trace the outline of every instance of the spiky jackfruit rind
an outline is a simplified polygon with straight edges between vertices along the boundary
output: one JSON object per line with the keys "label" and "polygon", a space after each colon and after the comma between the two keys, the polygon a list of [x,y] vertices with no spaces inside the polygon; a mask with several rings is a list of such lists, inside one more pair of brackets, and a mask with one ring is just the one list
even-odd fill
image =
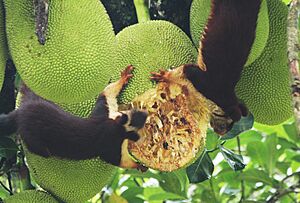
{"label": "spiky jackfruit rind", "polygon": [[34,13],[32,0],[5,0],[7,33],[10,51],[18,71],[25,83],[36,93],[49,100],[59,103],[72,103],[81,102],[96,96],[107,84],[111,76],[115,69],[114,63],[115,47],[115,37],[110,19],[107,14],[105,9],[99,0],[93,0],[87,1],[83,0],[71,1],[51,1],[49,9],[49,20],[48,29],[46,35],[47,40],[45,45],[39,44],[35,31]]}
{"label": "spiky jackfruit rind", "polygon": [[6,61],[8,57],[8,53],[6,37],[5,27],[5,23],[4,8],[3,0],[0,0],[0,92],[3,84],[5,71]]}
{"label": "spiky jackfruit rind", "polygon": [[43,191],[35,190],[27,190],[25,191],[24,191],[9,197],[3,200],[4,202],[5,203],[60,203],[56,199],[49,194]]}
{"label": "spiky jackfruit rind", "polygon": [[287,19],[288,9],[286,5],[279,0],[267,0],[268,10],[269,8],[270,30],[269,38],[264,50],[258,59],[249,66],[243,69],[241,80],[238,83],[236,90],[238,97],[244,101],[246,105],[253,114],[256,122],[269,125],[276,125],[286,120],[292,116],[291,95],[289,76],[287,53]]}
{"label": "spiky jackfruit rind", "polygon": [[[157,21],[148,21],[130,26],[122,30],[117,36],[117,47],[118,69],[117,73],[129,64],[133,65],[135,68],[133,72],[134,77],[129,82],[125,90],[119,98],[120,103],[129,103],[133,98],[151,88],[156,87],[154,83],[149,80],[150,72],[156,72],[160,69],[167,69],[171,67],[177,67],[183,64],[190,63],[195,63],[197,58],[197,51],[188,37],[182,30],[170,22],[159,20]],[[117,74],[116,78],[120,76]]]}
{"label": "spiky jackfruit rind", "polygon": [[[98,158],[90,159],[89,160],[75,161],[68,160],[51,157],[52,158],[45,158],[29,152],[23,144],[29,169],[33,178],[37,184],[57,198],[65,202],[72,203],[85,202],[100,192],[103,187],[110,181],[116,170],[116,167],[110,165]],[[96,100],[94,98],[84,102],[73,104],[61,104],[61,108],[75,115],[83,117],[87,117],[91,112],[94,107]],[[17,100],[17,106],[20,104],[22,96],[18,93]]]}
{"label": "spiky jackfruit rind", "polygon": [[[202,36],[210,14],[211,10],[211,0],[193,0],[191,7],[190,16],[190,21],[191,33],[192,39],[195,45],[195,46],[199,47],[199,42]],[[246,66],[254,62],[256,58],[258,58],[262,52],[267,42],[268,37],[269,33],[269,23],[268,10],[266,0],[262,0],[260,11],[259,13],[257,26],[256,31],[256,37],[253,44],[250,54],[246,63]]]}

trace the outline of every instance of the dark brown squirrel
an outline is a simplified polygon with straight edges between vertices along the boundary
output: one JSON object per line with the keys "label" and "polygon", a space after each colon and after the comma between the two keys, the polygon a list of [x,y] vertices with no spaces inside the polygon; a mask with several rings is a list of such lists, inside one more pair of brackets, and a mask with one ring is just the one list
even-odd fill
{"label": "dark brown squirrel", "polygon": [[183,68],[184,77],[189,80],[198,91],[217,105],[224,111],[226,116],[232,119],[232,124],[225,126],[227,132],[231,129],[234,122],[239,121],[242,116],[245,116],[249,113],[247,107],[240,103],[235,93],[235,87],[240,78],[244,66],[250,53],[251,48],[254,41],[259,10],[261,4],[261,0],[212,0],[212,6],[211,13],[206,26],[204,34],[201,39],[199,49],[198,64],[186,64]]}
{"label": "dark brown squirrel", "polygon": [[148,114],[142,111],[129,110],[131,111],[118,112],[118,106],[116,98],[131,77],[132,66],[128,66],[121,74],[121,78],[117,81],[108,85],[100,95],[91,114],[88,118],[80,118],[64,111],[57,105],[41,98],[24,85],[21,87],[22,99],[22,103],[20,107],[7,115],[0,115],[0,136],[9,135],[16,132],[21,135],[22,139],[29,151],[44,157],[54,156],[74,160],[80,160],[98,157],[111,164],[125,168],[137,168],[140,166],[128,157],[127,150],[121,150],[126,147],[123,140],[128,139],[134,141],[139,140],[138,130],[143,127]]}

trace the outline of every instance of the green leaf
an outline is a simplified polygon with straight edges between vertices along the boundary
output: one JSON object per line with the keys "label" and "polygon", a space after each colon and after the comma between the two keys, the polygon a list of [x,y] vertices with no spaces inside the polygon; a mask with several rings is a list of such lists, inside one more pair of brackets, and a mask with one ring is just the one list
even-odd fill
{"label": "green leaf", "polygon": [[296,150],[297,146],[295,143],[291,142],[284,138],[278,137],[278,144],[281,145],[282,149],[288,149],[295,148]]}
{"label": "green leaf", "polygon": [[180,195],[168,192],[162,192],[164,193],[159,193],[151,195],[148,199],[150,201],[155,201],[162,200],[160,201],[171,200],[182,200],[186,199],[186,197],[180,196]]}
{"label": "green leaf", "polygon": [[0,189],[0,198],[3,199],[4,199],[10,196],[10,193],[1,186]]}
{"label": "green leaf", "polygon": [[295,172],[299,170],[300,166],[300,162],[294,161],[293,160],[291,164],[292,172]]}
{"label": "green leaf", "polygon": [[278,150],[276,149],[277,143],[277,136],[274,134],[267,136],[265,143],[264,142],[265,146],[266,150],[267,150],[263,157],[264,159],[265,165],[268,170],[268,172],[270,175],[273,174],[276,166],[276,164],[278,157]]}
{"label": "green leaf", "polygon": [[230,170],[225,170],[223,169],[219,174],[218,172],[217,179],[217,180],[221,180],[219,181],[227,183],[232,187],[236,187],[235,188],[239,187],[240,183],[239,181],[236,181],[238,176],[239,176],[239,173],[238,173],[234,171],[230,168],[228,169]]}
{"label": "green leaf", "polygon": [[173,173],[161,173],[162,180],[160,181],[159,182],[160,186],[167,192],[183,195],[185,195],[185,186],[182,186],[179,179],[178,178],[175,173],[171,172]]}
{"label": "green leaf", "polygon": [[261,166],[264,167],[265,165],[265,161],[264,157],[267,152],[267,150],[264,144],[265,143],[259,142],[253,142],[249,145],[247,147],[247,153],[250,157],[252,161],[257,163]]}
{"label": "green leaf", "polygon": [[300,163],[300,155],[295,155],[297,156],[292,157],[292,160]]}
{"label": "green leaf", "polygon": [[[239,135],[240,139],[241,146],[250,144],[251,142],[260,141],[262,140],[262,136],[260,132],[253,130],[249,130],[244,132]],[[232,140],[227,140],[225,144],[223,145],[226,146],[228,148],[236,148],[237,146],[237,140],[235,139],[230,139]]]}
{"label": "green leaf", "polygon": [[291,166],[291,162],[278,162],[277,161],[276,166],[280,171],[281,173],[286,174],[289,167]]}
{"label": "green leaf", "polygon": [[208,129],[206,139],[206,148],[209,150],[211,150],[217,147],[218,141],[220,138],[220,136],[216,134],[213,130]]}
{"label": "green leaf", "polygon": [[231,130],[224,135],[224,136],[220,139],[225,140],[231,139],[235,137],[241,133],[252,128],[254,123],[254,118],[252,114],[250,114],[246,117],[242,117],[238,122],[234,123],[234,124]]}
{"label": "green leaf", "polygon": [[241,170],[245,168],[245,164],[244,163],[242,155],[236,154],[230,150],[226,148],[221,145],[218,145],[219,148],[223,156],[231,168],[236,171]]}
{"label": "green leaf", "polygon": [[214,166],[210,157],[208,154],[207,150],[204,150],[198,160],[191,165],[186,169],[187,173],[190,183],[197,183],[202,182],[210,178],[211,178],[212,174],[214,170]]}
{"label": "green leaf", "polygon": [[136,187],[130,187],[121,194],[122,197],[128,200],[135,198],[137,198],[137,195],[142,194],[144,190],[144,188],[135,186]]}
{"label": "green leaf", "polygon": [[275,187],[277,186],[277,182],[268,176],[268,174],[264,171],[256,169],[250,169],[246,171],[244,171],[239,175],[238,179],[255,183],[260,182],[265,183],[263,184],[269,185],[273,187]]}
{"label": "green leaf", "polygon": [[160,181],[159,182],[161,187],[167,192],[169,192],[181,195],[182,196],[186,196],[186,193],[188,189],[188,180],[187,175],[185,170],[183,169],[184,170],[179,170],[169,173],[161,173],[160,175],[162,180]]}
{"label": "green leaf", "polygon": [[131,175],[131,176],[143,178],[154,178],[158,180],[161,180],[161,176],[159,174],[153,173],[152,174],[151,170],[149,170],[145,172],[137,171],[138,170],[129,169],[131,170],[126,170],[123,174]]}
{"label": "green leaf", "polygon": [[283,127],[287,134],[289,138],[295,142],[300,142],[300,138],[297,132],[297,129],[295,123],[290,123],[292,124],[284,124]]}
{"label": "green leaf", "polygon": [[18,147],[15,142],[11,139],[7,137],[1,137],[0,140],[0,157],[4,157],[8,159],[11,158],[16,155],[17,151],[19,150]]}
{"label": "green leaf", "polygon": [[204,190],[201,195],[201,203],[209,203],[214,202],[212,203],[217,203],[219,202],[214,193],[214,191],[210,190]]}
{"label": "green leaf", "polygon": [[107,202],[110,203],[117,203],[115,202],[122,203],[128,203],[128,201],[122,197],[117,195],[116,193],[111,193],[113,194],[109,197]]}

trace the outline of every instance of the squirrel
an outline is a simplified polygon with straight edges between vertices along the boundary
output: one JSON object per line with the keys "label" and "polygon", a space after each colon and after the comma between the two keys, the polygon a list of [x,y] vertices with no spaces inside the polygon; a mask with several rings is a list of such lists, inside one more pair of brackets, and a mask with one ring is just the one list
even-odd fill
{"label": "squirrel", "polygon": [[121,78],[117,81],[108,85],[99,96],[91,115],[87,118],[80,118],[64,111],[57,105],[38,96],[27,87],[24,84],[21,89],[22,97],[22,103],[19,108],[7,114],[0,115],[0,136],[9,135],[16,132],[21,135],[22,139],[29,151],[44,157],[54,156],[74,160],[80,160],[98,157],[107,162],[113,165],[125,168],[137,168],[140,166],[132,160],[127,153],[127,146],[124,140],[128,139],[136,142],[139,138],[137,131],[143,127],[147,117],[147,113],[143,111],[137,111],[133,109],[128,111],[118,112],[117,97],[132,76],[131,72],[134,67],[128,66],[121,74]]}

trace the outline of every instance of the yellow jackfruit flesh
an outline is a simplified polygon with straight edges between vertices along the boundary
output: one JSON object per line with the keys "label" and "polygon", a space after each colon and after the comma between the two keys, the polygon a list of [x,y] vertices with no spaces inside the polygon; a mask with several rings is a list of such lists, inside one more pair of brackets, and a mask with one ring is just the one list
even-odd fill
{"label": "yellow jackfruit flesh", "polygon": [[[130,102],[134,97],[143,93],[149,89],[155,87],[155,84],[149,80],[150,72],[158,71],[160,69],[167,69],[173,67],[177,67],[183,64],[196,62],[197,55],[197,51],[190,40],[182,30],[170,22],[164,21],[147,21],[147,22],[130,26],[124,29],[119,33],[117,35],[117,47],[118,67],[120,71],[129,64],[133,65],[135,68],[133,71],[134,77],[129,82],[124,92],[120,95],[120,102],[125,104]],[[119,73],[117,73],[116,78],[119,78]]]}
{"label": "yellow jackfruit flesh", "polygon": [[45,45],[39,44],[35,31],[35,23],[32,0],[5,0],[7,33],[9,48],[17,69],[23,81],[36,93],[46,99],[59,103],[75,103],[84,101],[97,96],[101,90],[105,87],[110,79],[111,74],[114,72],[115,38],[111,22],[107,14],[105,9],[99,0],[91,0],[61,1],[49,0],[49,21]]}
{"label": "yellow jackfruit flesh", "polygon": [[148,111],[148,116],[144,127],[139,131],[140,139],[136,142],[129,142],[128,148],[131,155],[140,162],[150,168],[162,171],[173,171],[187,166],[195,160],[203,150],[205,143],[206,133],[209,121],[209,104],[206,98],[200,95],[195,98],[192,91],[189,91],[184,84],[173,82],[160,82],[157,86],[136,97],[132,102],[135,109],[142,109]]}
{"label": "yellow jackfruit flesh", "polygon": [[124,29],[117,35],[118,59],[120,69],[129,64],[134,66],[133,74],[134,76],[119,97],[120,106],[129,108],[144,109],[149,113],[145,126],[139,133],[142,137],[137,143],[129,142],[129,152],[135,159],[148,167],[163,171],[172,171],[187,165],[195,159],[202,150],[205,142],[206,131],[208,120],[208,114],[205,103],[204,98],[197,100],[202,102],[198,107],[203,107],[200,113],[193,110],[191,108],[198,105],[190,105],[190,101],[187,94],[184,93],[184,88],[181,84],[173,83],[168,84],[161,83],[157,85],[150,80],[150,72],[156,72],[160,69],[167,69],[189,63],[195,63],[197,58],[197,51],[187,36],[176,26],[169,22],[163,21],[147,21],[147,22],[131,26]]}
{"label": "yellow jackfruit flesh", "polygon": [[24,191],[4,199],[4,203],[59,203],[59,201],[58,201],[49,194],[45,192],[41,191],[33,190],[26,190],[28,191]]}
{"label": "yellow jackfruit flesh", "polygon": [[288,62],[287,55],[287,17],[288,9],[286,5],[279,0],[267,0],[268,10],[269,10],[270,30],[268,41],[261,55],[249,66],[243,69],[241,80],[238,83],[236,90],[238,97],[242,99],[253,114],[257,122],[270,125],[275,125],[280,123],[292,116],[291,96],[291,92],[289,78],[289,71],[287,66]]}
{"label": "yellow jackfruit flesh", "polygon": [[[199,41],[204,31],[211,9],[211,0],[193,0],[191,7],[190,16],[190,25],[191,35],[194,43],[198,48],[199,44]],[[263,50],[267,42],[268,37],[269,33],[269,23],[268,10],[266,0],[262,0],[260,11],[259,13],[257,26],[256,31],[256,37],[253,44],[250,54],[246,63],[248,65],[255,61],[255,59],[259,57]]]}
{"label": "yellow jackfruit flesh", "polygon": [[6,62],[8,55],[7,43],[6,38],[5,28],[5,24],[4,7],[3,2],[4,1],[0,0],[0,92],[1,90],[4,79],[5,70]]}
{"label": "yellow jackfruit flesh", "polygon": [[[74,161],[52,157],[50,158],[45,158],[29,152],[24,145],[27,162],[32,176],[36,183],[49,192],[64,202],[71,203],[75,203],[84,202],[91,198],[95,195],[100,192],[103,187],[108,184],[115,172],[116,167],[106,163],[98,158],[88,160]],[[91,99],[77,104],[64,104],[60,105],[64,110],[68,111],[77,116],[86,117],[90,114],[97,99]],[[20,94],[18,96],[17,104],[20,103]]]}

